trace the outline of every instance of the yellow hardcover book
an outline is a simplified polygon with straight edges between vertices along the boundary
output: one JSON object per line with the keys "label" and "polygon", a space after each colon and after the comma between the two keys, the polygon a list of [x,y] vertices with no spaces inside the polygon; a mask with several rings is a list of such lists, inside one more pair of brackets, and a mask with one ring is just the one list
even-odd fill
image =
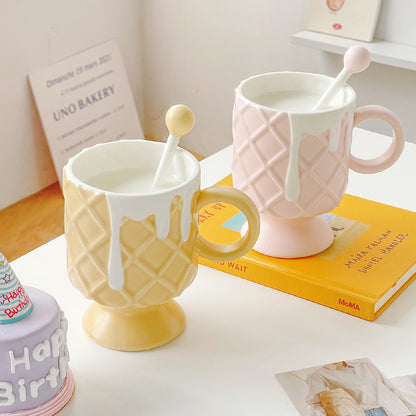
{"label": "yellow hardcover book", "polygon": [[[416,277],[416,213],[346,194],[340,205],[330,213],[323,215],[333,229],[335,237],[334,243],[327,250],[314,256],[298,259],[282,259],[270,257],[252,250],[245,256],[235,261],[215,262],[200,257],[200,263],[252,281],[332,308],[371,321],[375,320],[390,304]],[[240,229],[245,220],[244,215],[234,206],[224,203],[214,203],[201,209],[199,214],[201,233],[207,238],[218,243],[228,244],[240,238]],[[217,184],[232,186],[232,180],[229,176]]]}

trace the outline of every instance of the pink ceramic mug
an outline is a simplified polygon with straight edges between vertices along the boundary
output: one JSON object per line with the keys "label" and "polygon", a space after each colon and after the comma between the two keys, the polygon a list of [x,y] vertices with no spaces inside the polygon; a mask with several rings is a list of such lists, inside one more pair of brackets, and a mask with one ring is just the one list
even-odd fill
{"label": "pink ceramic mug", "polygon": [[[260,213],[261,221],[261,231],[255,250],[274,257],[303,257],[318,253],[330,246],[333,240],[333,231],[320,215],[330,211],[339,204],[345,192],[350,168],[361,173],[374,173],[386,169],[398,159],[404,147],[404,133],[399,119],[387,108],[374,105],[356,108],[356,93],[347,83],[331,102],[329,107],[320,111],[312,111],[313,105],[327,88],[333,79],[323,75],[308,73],[278,72],[257,75],[243,81],[237,88],[233,114],[233,178],[234,186],[246,193],[253,199]],[[388,123],[393,129],[393,140],[387,151],[380,156],[368,161],[351,156],[351,134],[354,126],[367,119],[380,119]]]}

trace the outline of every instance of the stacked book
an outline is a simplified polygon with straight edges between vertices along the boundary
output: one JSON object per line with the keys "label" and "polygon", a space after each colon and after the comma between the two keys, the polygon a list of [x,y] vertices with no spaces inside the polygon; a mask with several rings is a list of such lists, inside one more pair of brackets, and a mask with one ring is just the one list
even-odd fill
{"label": "stacked book", "polygon": [[[323,216],[332,228],[335,236],[334,243],[326,250],[316,255],[299,259],[283,259],[270,257],[252,250],[242,258],[233,261],[215,262],[200,257],[200,263],[261,284],[332,308],[371,321],[375,320],[399,295],[416,277],[416,213],[346,194],[340,205],[331,212]],[[235,207],[226,203],[214,203],[200,210],[200,230],[206,239],[219,243],[228,244],[240,238],[240,230],[245,220],[244,215]],[[232,186],[232,179],[231,175],[217,184]]]}

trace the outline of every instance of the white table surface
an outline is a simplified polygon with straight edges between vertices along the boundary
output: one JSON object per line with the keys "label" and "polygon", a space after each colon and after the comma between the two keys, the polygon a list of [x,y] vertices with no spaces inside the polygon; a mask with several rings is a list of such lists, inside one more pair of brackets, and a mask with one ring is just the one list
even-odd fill
{"label": "white table surface", "polygon": [[[132,353],[113,351],[97,345],[86,336],[81,327],[81,318],[89,303],[69,282],[66,270],[66,241],[62,236],[12,262],[12,266],[24,285],[36,286],[54,295],[69,319],[69,346],[71,357],[70,365],[76,378],[76,391],[71,403],[59,414],[63,416],[198,415],[294,415],[298,414],[274,376],[275,372],[282,372],[347,359],[369,357],[388,377],[416,373],[416,283],[412,284],[375,322],[371,323],[290,295],[202,266],[194,282],[178,299],[186,314],[187,326],[182,335],[169,344],[151,351]],[[394,166],[382,173],[371,175],[361,175],[351,172],[348,193],[416,211],[415,177],[416,145],[407,143],[404,153]],[[231,147],[201,162],[203,172],[202,183],[203,187],[213,183],[230,173]],[[382,151],[390,141],[384,136],[355,128],[354,134],[353,151],[356,156],[370,156]]]}

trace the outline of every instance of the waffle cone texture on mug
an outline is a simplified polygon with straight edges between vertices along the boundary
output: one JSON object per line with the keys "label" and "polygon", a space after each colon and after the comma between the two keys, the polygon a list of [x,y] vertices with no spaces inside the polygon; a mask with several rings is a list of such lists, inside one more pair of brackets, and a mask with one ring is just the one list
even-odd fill
{"label": "waffle cone texture on mug", "polygon": [[304,134],[299,153],[299,167],[300,195],[296,201],[288,201],[285,197],[285,185],[290,156],[290,147],[291,134],[289,116],[285,113],[251,105],[240,97],[235,99],[233,126],[233,174],[234,186],[246,193],[252,198],[260,212],[283,218],[296,218],[321,214],[331,210],[340,203],[347,185],[350,162],[351,129],[353,115],[346,112],[342,118],[340,130],[340,139],[337,151],[333,152],[328,150],[329,130],[318,135]]}
{"label": "waffle cone texture on mug", "polygon": [[183,290],[191,284],[197,272],[198,255],[196,251],[196,237],[198,233],[198,215],[196,207],[198,191],[194,194],[191,207],[193,213],[189,238],[186,242],[181,239],[181,215],[183,204],[181,197],[177,196],[173,199],[170,209],[170,229],[166,239],[157,238],[155,215],[151,215],[143,220],[135,221],[127,217],[123,218],[120,233],[120,244],[125,282],[120,292],[109,287],[108,280],[108,269],[110,253],[111,223],[107,199],[103,193],[97,193],[78,186],[66,178],[65,172],[63,190],[65,198],[65,233],[67,241],[67,262],[69,278],[75,287],[86,297],[106,306],[113,307],[128,307],[132,306],[145,307],[163,303],[181,294]]}

